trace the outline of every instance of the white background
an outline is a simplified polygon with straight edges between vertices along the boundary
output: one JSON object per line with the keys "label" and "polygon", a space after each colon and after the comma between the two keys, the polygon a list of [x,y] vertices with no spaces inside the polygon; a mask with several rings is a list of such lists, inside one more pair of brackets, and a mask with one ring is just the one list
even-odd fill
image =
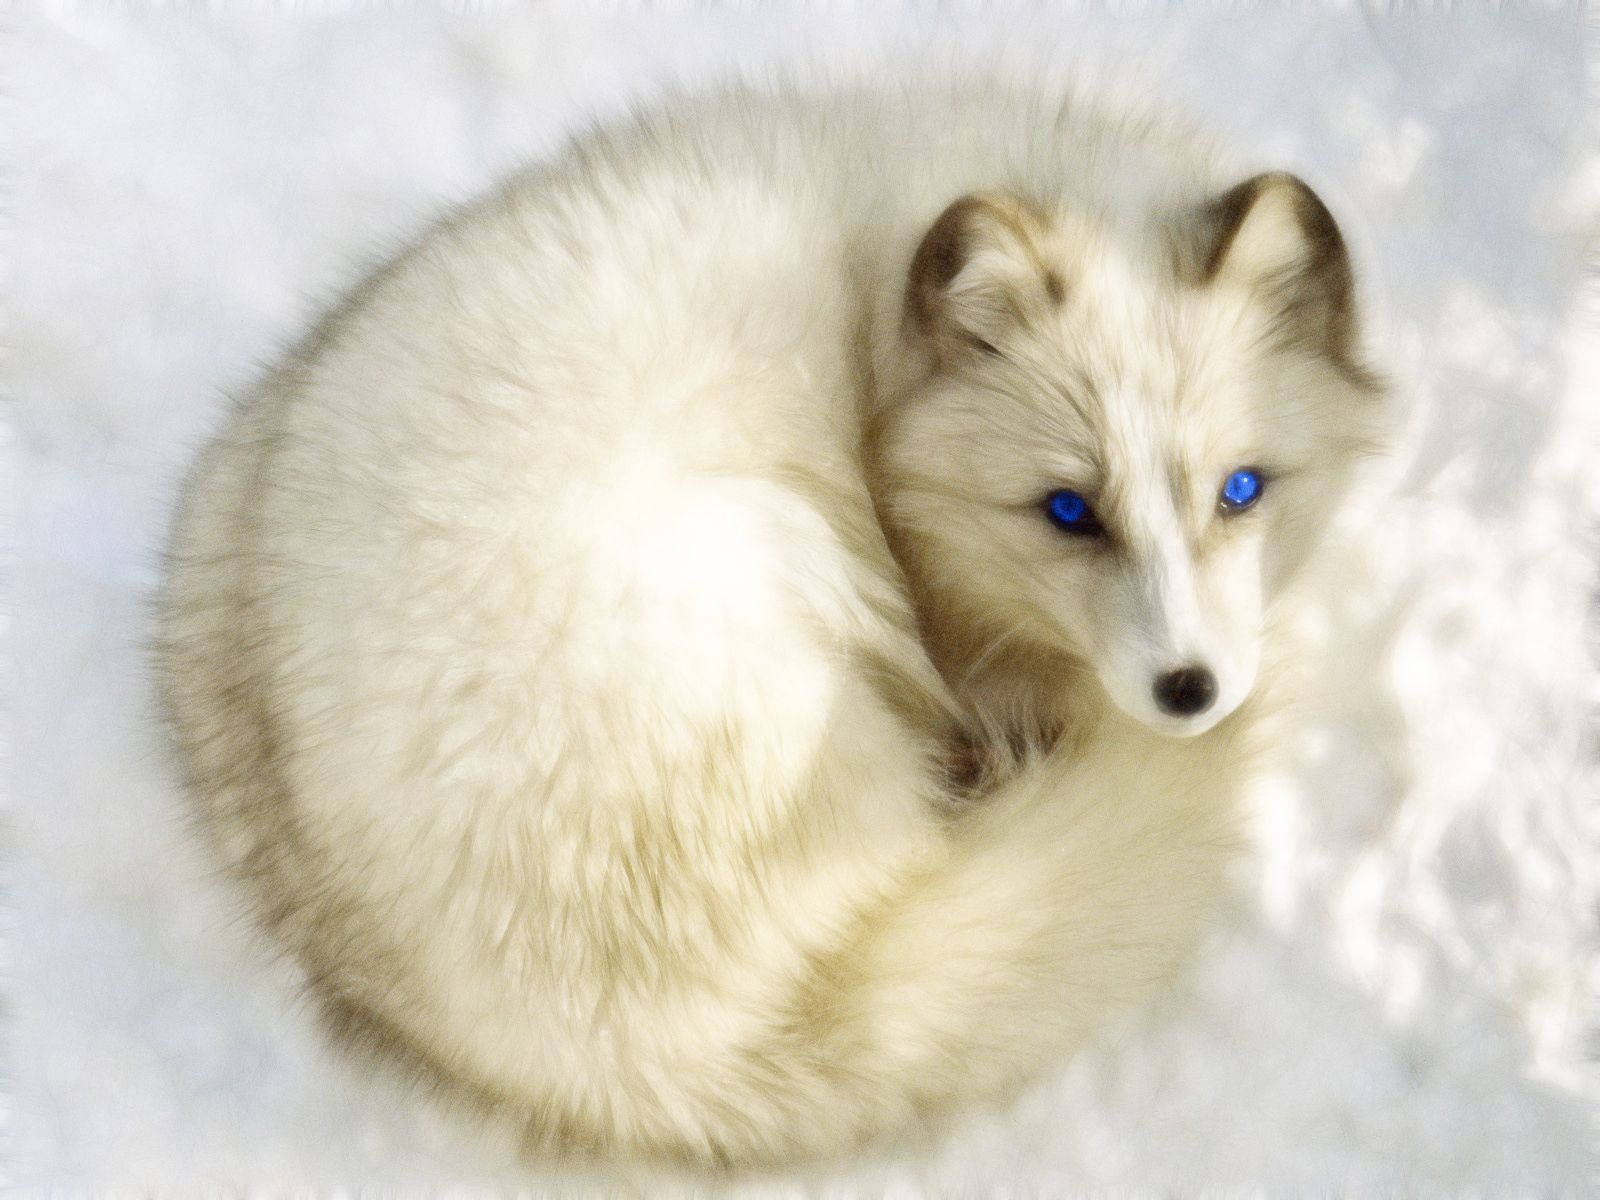
{"label": "white background", "polygon": [[1413,414],[1390,499],[1322,594],[1307,631],[1328,652],[1309,726],[1260,802],[1261,857],[1194,982],[1153,1021],[1053,1070],[1008,1112],[969,1115],[942,1140],[795,1177],[830,1194],[937,1193],[1007,1184],[1027,1193],[1108,1186],[1518,1190],[1589,1187],[1600,1080],[1594,1072],[1600,847],[1592,671],[1584,626],[1593,568],[1600,373],[1580,272],[1600,210],[1600,179],[1580,10],[1412,15],[1345,11],[1103,14],[1052,8],[766,7],[600,16],[574,8],[320,15],[258,6],[137,16],[25,3],[8,11],[5,374],[15,402],[3,445],[15,535],[10,605],[15,852],[8,873],[7,981],[15,997],[10,1116],[13,1181],[25,1188],[266,1183],[318,1186],[550,1183],[549,1170],[516,1166],[505,1139],[343,1063],[318,1042],[291,968],[257,946],[188,832],[170,758],[154,723],[145,655],[150,600],[177,480],[238,390],[350,283],[429,219],[595,119],[676,81],[785,63],[802,72],[922,54],[1082,71],[1158,95],[1222,130],[1254,162],[1300,170],[1330,199],[1356,244],[1400,397]]}

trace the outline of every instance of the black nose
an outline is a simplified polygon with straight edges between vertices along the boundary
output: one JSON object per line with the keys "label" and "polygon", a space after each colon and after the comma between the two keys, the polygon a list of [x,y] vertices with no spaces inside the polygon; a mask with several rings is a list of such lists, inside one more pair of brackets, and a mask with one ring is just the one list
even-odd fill
{"label": "black nose", "polygon": [[1208,668],[1196,665],[1182,668],[1157,677],[1153,689],[1154,696],[1159,706],[1169,714],[1180,716],[1192,716],[1208,708],[1215,699],[1217,690],[1215,678]]}

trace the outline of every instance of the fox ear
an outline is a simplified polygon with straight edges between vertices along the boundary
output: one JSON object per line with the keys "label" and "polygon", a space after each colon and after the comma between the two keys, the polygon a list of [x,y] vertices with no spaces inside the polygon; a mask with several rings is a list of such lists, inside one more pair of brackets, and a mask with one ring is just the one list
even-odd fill
{"label": "fox ear", "polygon": [[1048,233],[1044,218],[1023,201],[1006,193],[978,193],[954,201],[933,223],[914,255],[909,272],[906,306],[910,326],[931,340],[940,356],[971,352],[998,353],[995,344],[1009,327],[1026,320],[1039,305],[1058,306],[1064,297],[1064,285],[1059,274],[1047,265],[1040,249]]}
{"label": "fox ear", "polygon": [[1200,282],[1212,286],[1245,288],[1273,307],[1286,335],[1309,342],[1341,363],[1353,361],[1356,333],[1353,278],[1345,243],[1330,212],[1308,185],[1289,173],[1277,172],[1258,175],[1232,188],[1206,206],[1202,212],[1198,265]]}

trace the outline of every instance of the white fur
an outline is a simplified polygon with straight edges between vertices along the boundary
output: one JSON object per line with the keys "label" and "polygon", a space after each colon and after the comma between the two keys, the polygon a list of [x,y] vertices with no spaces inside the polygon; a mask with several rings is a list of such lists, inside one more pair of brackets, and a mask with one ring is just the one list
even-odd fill
{"label": "white fur", "polygon": [[[741,1162],[838,1151],[952,1102],[998,1094],[1168,972],[1197,935],[1226,860],[1268,602],[1314,535],[1358,435],[1351,390],[1317,356],[1268,347],[1251,264],[1202,288],[1172,278],[1164,238],[1236,177],[1168,126],[994,85],[804,96],[717,95],[590,141],[446,224],[366,288],[252,398],[196,476],[176,535],[164,619],[170,705],[207,815],[269,924],[299,952],[333,1017],[519,1119],[538,1143],[581,1151]],[[998,186],[1044,206],[1037,246],[1067,277],[1067,303],[1016,322],[1029,272],[1002,248],[976,255],[954,285],[1005,357],[951,365],[906,330],[907,265],[935,216],[960,194]],[[1041,519],[1038,497],[1064,483],[1101,489],[1123,517],[1124,554],[1087,555]],[[1219,704],[1185,724],[1150,708],[1149,677],[1197,655],[1218,671]],[[1282,469],[1262,512],[1225,533],[1208,525],[1220,474],[1263,456]],[[946,774],[953,747],[972,747],[990,791],[964,806]]]}

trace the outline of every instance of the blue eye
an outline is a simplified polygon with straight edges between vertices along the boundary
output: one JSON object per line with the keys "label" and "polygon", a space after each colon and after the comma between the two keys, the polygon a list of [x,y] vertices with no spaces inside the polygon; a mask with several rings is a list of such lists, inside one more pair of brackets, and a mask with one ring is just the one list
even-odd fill
{"label": "blue eye", "polygon": [[1250,507],[1260,497],[1263,487],[1263,482],[1259,473],[1252,469],[1241,469],[1228,476],[1223,485],[1219,500],[1219,507],[1225,512],[1235,512]]}
{"label": "blue eye", "polygon": [[1056,526],[1069,533],[1084,535],[1094,534],[1100,532],[1100,525],[1088,503],[1082,495],[1070,490],[1058,490],[1047,496],[1046,511],[1049,518]]}

